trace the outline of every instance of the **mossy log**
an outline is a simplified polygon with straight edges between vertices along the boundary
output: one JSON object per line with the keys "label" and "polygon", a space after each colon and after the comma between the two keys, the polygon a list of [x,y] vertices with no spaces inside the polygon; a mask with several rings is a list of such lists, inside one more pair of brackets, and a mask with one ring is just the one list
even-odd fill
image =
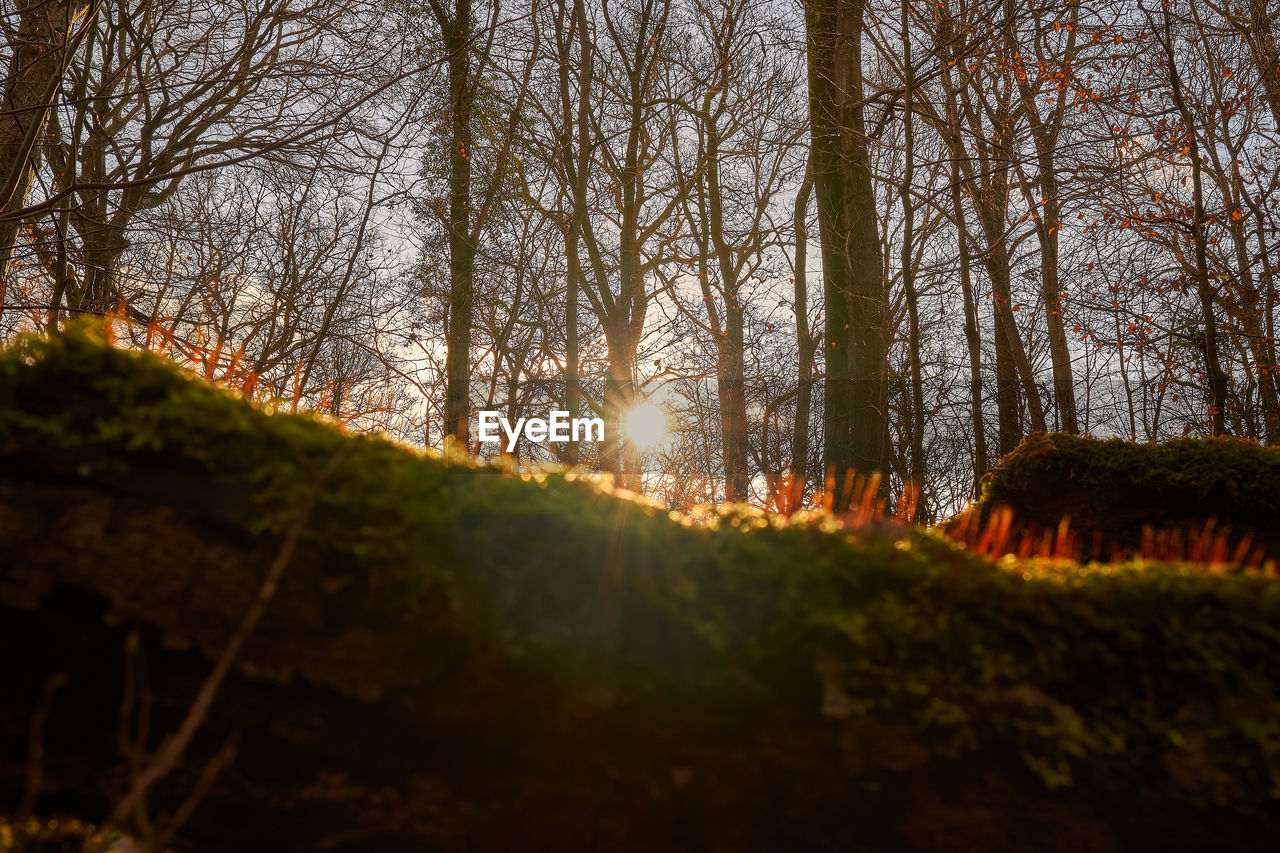
{"label": "mossy log", "polygon": [[[573,472],[528,475],[449,462],[303,416],[273,414],[183,374],[153,355],[116,350],[80,333],[24,342],[0,356],[0,626],[6,679],[0,697],[0,814],[32,805],[39,816],[101,821],[129,785],[133,739],[144,707],[149,750],[173,730],[249,605],[325,464],[344,454],[320,487],[298,551],[182,764],[149,798],[150,823],[161,826],[195,789],[209,789],[173,842],[182,851],[618,850],[982,850],[1269,849],[1280,824],[1280,588],[1261,574],[1210,575],[1185,566],[988,562],[928,534],[849,531],[825,515],[787,521],[736,508],[682,520]],[[229,743],[236,757],[209,777]]]}
{"label": "mossy log", "polygon": [[1032,433],[984,478],[980,498],[969,511],[946,526],[969,540],[978,538],[998,507],[1012,511],[1013,525],[1008,541],[1011,547],[1054,540],[1064,519],[1076,551],[1095,558],[1116,559],[1151,551],[1160,556],[1199,554],[1201,558],[1262,564],[1280,562],[1280,449],[1237,438],[1182,438],[1154,444],[1060,434]]}

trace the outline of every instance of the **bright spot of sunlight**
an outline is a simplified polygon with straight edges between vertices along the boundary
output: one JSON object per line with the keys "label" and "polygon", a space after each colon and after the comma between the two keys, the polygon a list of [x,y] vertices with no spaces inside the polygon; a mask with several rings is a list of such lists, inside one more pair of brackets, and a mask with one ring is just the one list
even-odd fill
{"label": "bright spot of sunlight", "polygon": [[623,423],[624,432],[627,440],[642,448],[649,448],[659,443],[666,437],[668,430],[666,416],[660,408],[652,403],[645,402],[637,405],[626,414]]}

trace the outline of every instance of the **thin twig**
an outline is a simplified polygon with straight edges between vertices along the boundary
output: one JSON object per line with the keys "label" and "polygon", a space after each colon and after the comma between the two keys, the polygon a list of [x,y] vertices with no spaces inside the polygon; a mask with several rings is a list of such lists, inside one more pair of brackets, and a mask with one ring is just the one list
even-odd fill
{"label": "thin twig", "polygon": [[234,760],[238,747],[239,731],[228,737],[220,751],[208,763],[202,771],[195,785],[174,815],[157,834],[149,846],[152,851],[162,851],[166,845],[191,816],[204,797],[212,787],[221,771]]}
{"label": "thin twig", "polygon": [[164,741],[149,765],[134,781],[126,795],[117,803],[108,822],[108,827],[119,827],[152,787],[177,767],[196,732],[203,723],[221,685],[245,643],[263,616],[295,551],[317,501],[324,481],[350,452],[355,443],[347,441],[316,474],[312,487],[265,577],[254,602],[223,650],[212,670],[206,678],[178,730]]}
{"label": "thin twig", "polygon": [[46,680],[31,719],[29,731],[29,749],[26,770],[26,784],[23,799],[17,811],[14,821],[14,825],[22,825],[33,812],[38,798],[44,787],[44,733],[45,723],[50,712],[53,699],[57,690],[68,683],[69,677],[62,671],[49,676]]}

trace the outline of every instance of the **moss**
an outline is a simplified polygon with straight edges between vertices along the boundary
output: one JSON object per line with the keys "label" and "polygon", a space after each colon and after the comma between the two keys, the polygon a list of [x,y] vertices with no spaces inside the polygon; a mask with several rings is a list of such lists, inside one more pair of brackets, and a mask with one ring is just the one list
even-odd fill
{"label": "moss", "polygon": [[1163,540],[1218,537],[1233,550],[1248,538],[1249,544],[1268,549],[1271,557],[1280,557],[1280,450],[1233,438],[1183,438],[1156,444],[1096,439],[1070,435],[1037,433],[1029,436],[984,479],[981,495],[971,514],[983,523],[996,507],[1010,507],[1018,525],[1036,536],[1055,529],[1065,516],[1084,547],[1096,554],[1131,553],[1142,546],[1145,527],[1149,547],[1155,537]]}
{"label": "moss", "polygon": [[[109,496],[107,536],[90,569],[71,558],[55,532],[0,528],[0,544],[14,559],[0,590],[71,582],[110,596],[121,614],[155,624],[211,654],[237,618],[319,468],[344,445],[351,450],[325,483],[301,551],[244,663],[256,671],[306,679],[369,698],[466,680],[527,679],[634,710],[632,735],[643,740],[671,720],[699,719],[714,727],[748,706],[805,720],[830,733],[832,756],[864,783],[942,758],[1011,750],[1050,787],[1068,786],[1099,759],[1156,770],[1159,786],[1197,801],[1248,804],[1280,795],[1280,585],[1258,574],[1211,575],[1183,565],[1134,562],[1121,565],[982,559],[921,531],[890,538],[847,530],[819,514],[790,522],[733,507],[682,520],[574,472],[519,473],[451,462],[376,438],[351,436],[314,417],[272,413],[183,374],[157,356],[114,349],[79,330],[50,339],[29,338],[0,355],[0,482],[26,490],[56,482],[85,496],[59,510],[74,519],[100,495]],[[1011,464],[988,483],[984,501],[1004,500],[1052,469],[1104,490],[1122,474],[1152,490],[1177,481],[1215,501],[1220,488],[1243,506],[1275,508],[1275,496],[1255,479],[1276,462],[1241,444],[1207,443],[1141,448],[1054,436],[1054,452]],[[218,572],[191,569],[208,555],[156,545],[169,524],[208,548],[233,543]],[[172,578],[182,617],[166,617],[154,596]],[[112,528],[130,545],[112,543]]]}
{"label": "moss", "polygon": [[123,839],[122,834],[117,832],[108,833],[78,820],[61,821],[55,820],[41,821],[31,817],[17,826],[5,817],[0,817],[0,853],[82,853],[87,850],[108,850]]}

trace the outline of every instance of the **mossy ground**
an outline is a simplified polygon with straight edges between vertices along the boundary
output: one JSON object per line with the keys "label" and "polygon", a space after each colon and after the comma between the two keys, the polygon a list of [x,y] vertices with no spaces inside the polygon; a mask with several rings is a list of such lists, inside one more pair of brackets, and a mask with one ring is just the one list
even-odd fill
{"label": "mossy ground", "polygon": [[[82,331],[19,343],[0,356],[0,478],[12,496],[55,486],[83,495],[108,495],[112,508],[92,564],[63,556],[62,532],[0,522],[0,544],[15,561],[0,575],[0,597],[30,605],[55,585],[69,583],[109,598],[120,617],[156,625],[173,640],[213,654],[256,590],[256,580],[328,459],[348,448],[322,486],[300,550],[263,629],[244,654],[246,668],[282,679],[298,678],[368,700],[504,678],[551,686],[583,715],[612,714],[634,744],[659,743],[670,726],[723,732],[734,718],[808,720],[830,740],[832,766],[848,776],[849,798],[934,762],[1005,753],[1018,756],[1048,790],[1080,785],[1082,768],[1124,767],[1168,800],[1268,812],[1280,797],[1280,584],[1258,573],[1214,574],[1186,564],[987,560],[922,530],[889,536],[847,529],[825,514],[784,519],[732,506],[681,519],[576,472],[521,473],[445,460],[374,437],[350,435],[315,417],[269,412],[180,372],[156,355],[117,350]],[[208,556],[163,544],[166,521],[217,552],[216,569],[191,569]],[[1241,504],[1275,498],[1242,481],[1234,493]],[[1161,476],[1191,476],[1183,464]]]}
{"label": "mossy ground", "polygon": [[1194,557],[1204,561],[1247,563],[1258,568],[1280,560],[1280,449],[1234,438],[1185,438],[1154,444],[1038,432],[1028,437],[985,478],[979,500],[962,517],[947,524],[946,529],[970,542],[977,539],[1001,507],[1012,512],[1013,524],[1007,539],[1010,547],[1054,539],[1064,519],[1072,541],[1070,552],[1101,557],[1122,558],[1137,554],[1165,557]]}

